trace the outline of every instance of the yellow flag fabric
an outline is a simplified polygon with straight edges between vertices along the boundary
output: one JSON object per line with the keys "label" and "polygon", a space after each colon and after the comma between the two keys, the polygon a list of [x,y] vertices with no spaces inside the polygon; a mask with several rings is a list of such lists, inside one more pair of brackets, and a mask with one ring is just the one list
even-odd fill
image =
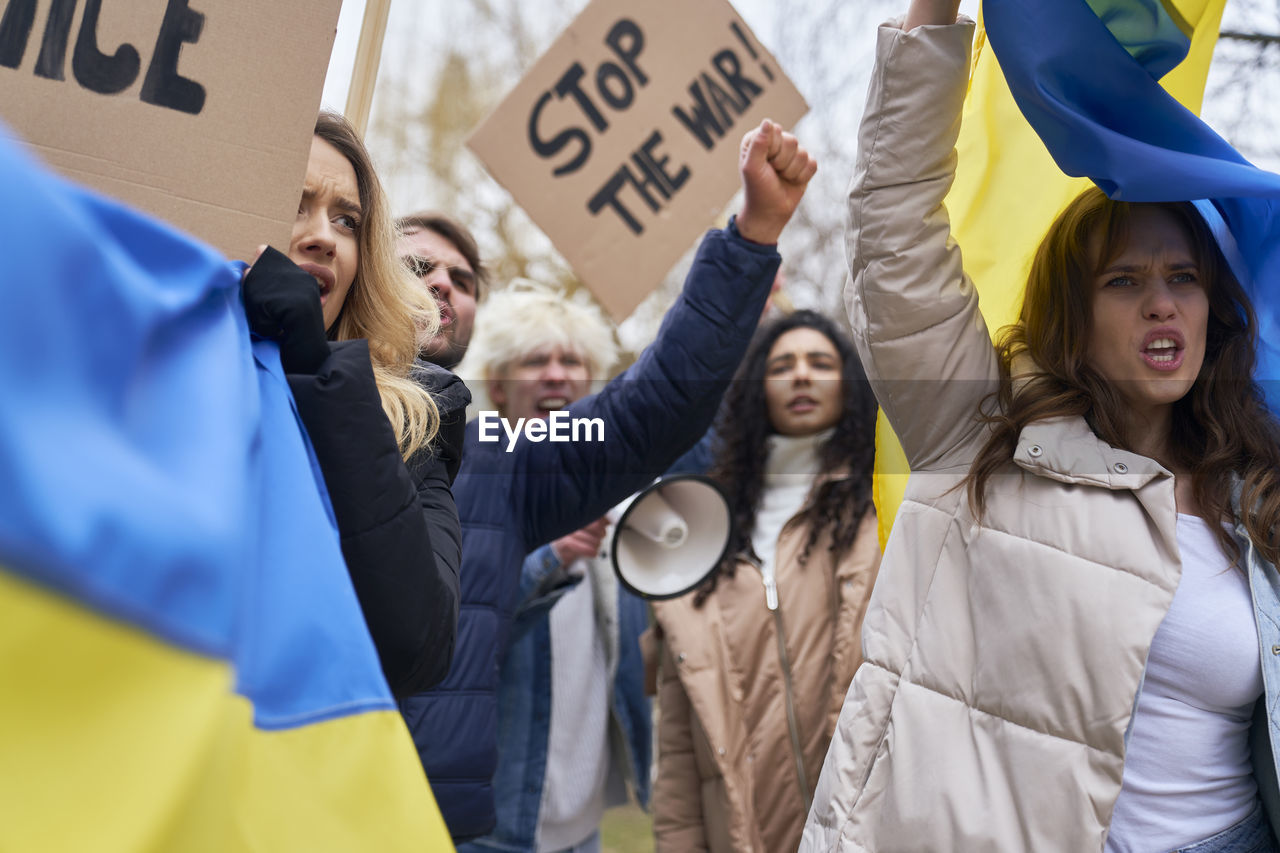
{"label": "yellow flag fabric", "polygon": [[177,650],[142,631],[105,618],[0,570],[0,672],[5,673],[6,700],[0,703],[0,731],[5,731],[0,801],[6,804],[0,849],[16,851],[122,853],[185,851],[325,851],[448,850],[453,849],[402,719],[394,709],[350,715],[276,732],[255,727],[251,702],[235,694],[233,673],[227,662]]}
{"label": "yellow flag fabric", "polygon": [[0,128],[0,208],[20,212],[0,234],[6,272],[0,280],[0,519],[0,851],[19,853],[146,853],[310,851],[449,851],[453,846],[408,732],[385,680],[347,570],[322,477],[295,410],[274,343],[251,341],[240,298],[240,270],[195,239],[52,175],[31,160]]}
{"label": "yellow flag fabric", "polygon": [[[979,19],[960,136],[957,142],[958,163],[955,182],[945,201],[951,220],[953,235],[963,253],[965,269],[979,292],[982,312],[992,336],[1016,319],[1032,255],[1054,217],[1089,184],[1087,179],[1064,176],[1016,106]],[[1191,111],[1199,113],[1225,0],[1165,0],[1164,7],[1171,18],[1192,31],[1186,57],[1160,81],[1167,91]],[[886,543],[909,476],[907,459],[882,412],[877,423],[877,453],[874,489],[882,546]],[[1081,62],[1089,61],[1082,50]]]}

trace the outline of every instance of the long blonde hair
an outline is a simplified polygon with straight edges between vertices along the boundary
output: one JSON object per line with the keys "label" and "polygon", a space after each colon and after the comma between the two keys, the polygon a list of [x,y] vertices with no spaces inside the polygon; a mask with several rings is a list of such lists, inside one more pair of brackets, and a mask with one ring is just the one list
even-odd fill
{"label": "long blonde hair", "polygon": [[359,254],[357,273],[340,314],[330,331],[330,338],[341,341],[363,338],[368,340],[372,366],[384,410],[395,431],[399,448],[405,460],[430,443],[439,428],[439,412],[427,391],[409,377],[418,350],[419,328],[427,337],[437,333],[440,317],[436,303],[397,257],[397,235],[386,197],[366,148],[348,121],[339,114],[325,110],[318,115],[314,134],[335,147],[351,164],[356,174],[362,215],[357,237]]}

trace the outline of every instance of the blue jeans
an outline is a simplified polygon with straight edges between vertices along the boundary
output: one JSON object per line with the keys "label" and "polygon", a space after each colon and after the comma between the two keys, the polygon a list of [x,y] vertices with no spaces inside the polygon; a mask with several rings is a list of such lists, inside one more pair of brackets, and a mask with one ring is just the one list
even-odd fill
{"label": "blue jeans", "polygon": [[1236,824],[1206,839],[1180,849],[1177,853],[1280,853],[1274,833],[1259,803],[1248,817]]}
{"label": "blue jeans", "polygon": [[[601,835],[598,830],[588,838],[573,847],[557,852],[558,853],[601,853],[602,849]],[[494,847],[481,843],[466,842],[457,846],[458,853],[490,853],[494,850],[499,849],[511,850],[518,849],[510,846]],[[530,852],[534,848],[530,847]]]}

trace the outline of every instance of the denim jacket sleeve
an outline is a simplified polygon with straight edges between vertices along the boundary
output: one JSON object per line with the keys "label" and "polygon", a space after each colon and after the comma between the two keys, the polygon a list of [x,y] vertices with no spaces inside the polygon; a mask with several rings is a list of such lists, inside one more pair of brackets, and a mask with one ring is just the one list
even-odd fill
{"label": "denim jacket sleeve", "polygon": [[520,580],[520,603],[516,609],[511,639],[513,643],[536,619],[543,617],[560,598],[582,580],[582,575],[571,572],[569,566],[561,563],[549,542],[528,554],[522,564]]}

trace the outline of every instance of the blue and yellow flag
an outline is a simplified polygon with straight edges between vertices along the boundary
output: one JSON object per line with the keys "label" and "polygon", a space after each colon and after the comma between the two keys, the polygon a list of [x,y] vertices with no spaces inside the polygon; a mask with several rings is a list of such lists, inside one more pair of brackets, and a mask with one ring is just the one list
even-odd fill
{"label": "blue and yellow flag", "polygon": [[1162,89],[1157,81],[1193,48],[1193,12],[1219,19],[1222,0],[1175,3],[1170,0],[1077,0],[1070,2],[986,0],[987,31],[1018,104],[1063,172],[1090,178],[1112,198],[1128,201],[1196,201],[1250,297],[1259,318],[1259,376],[1272,410],[1280,413],[1280,389],[1273,380],[1280,378],[1280,303],[1275,282],[1280,271],[1280,175],[1256,168],[1207,125]]}
{"label": "blue and yellow flag", "polygon": [[320,851],[453,849],[412,744],[388,691],[343,562],[327,499],[272,344],[251,344],[239,300],[239,273],[209,247],[43,171],[0,131],[0,208],[8,213],[0,238],[0,601],[0,851]]}
{"label": "blue and yellow flag", "polygon": [[[1091,164],[1107,164],[1128,177],[1139,172],[1168,181],[1173,174],[1139,156],[1114,157],[1111,139],[1079,124],[1057,126],[1053,132],[1035,115],[1029,125],[1009,87],[1012,82],[1025,111],[1038,92],[1047,111],[1058,102],[1121,117],[1130,126],[1144,123],[1151,103],[1179,116],[1177,127],[1208,129],[1197,118],[1225,0],[984,0],[959,138],[956,179],[946,199],[954,236],[963,251],[965,269],[978,288],[983,315],[992,334],[1016,319],[1033,253],[1057,214],[1088,185],[1087,179],[1066,174],[1105,178],[1103,169],[1072,168],[1060,153],[1088,157]],[[877,429],[876,500],[884,543],[905,488],[908,464],[882,413]],[[1170,119],[1167,126],[1152,125],[1149,139],[1166,147],[1174,145],[1171,134],[1200,131],[1177,130]]]}

